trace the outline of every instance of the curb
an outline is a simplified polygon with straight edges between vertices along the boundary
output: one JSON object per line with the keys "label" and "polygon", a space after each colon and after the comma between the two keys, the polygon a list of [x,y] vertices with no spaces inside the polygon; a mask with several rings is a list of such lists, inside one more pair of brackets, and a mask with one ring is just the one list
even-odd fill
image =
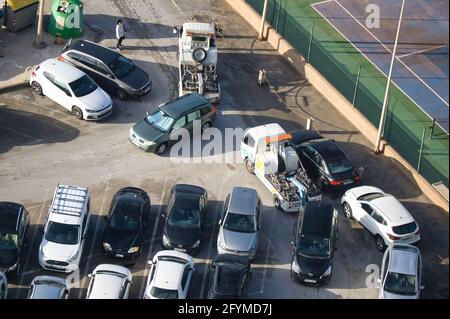
{"label": "curb", "polygon": [[0,94],[11,92],[17,90],[28,87],[28,82],[24,82],[26,81],[18,83],[8,85],[1,87],[0,88]]}

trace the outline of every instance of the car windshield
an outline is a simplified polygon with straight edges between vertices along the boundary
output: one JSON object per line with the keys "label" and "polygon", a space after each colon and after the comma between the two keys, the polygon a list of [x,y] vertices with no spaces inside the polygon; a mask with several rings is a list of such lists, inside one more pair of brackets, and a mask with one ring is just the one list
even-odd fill
{"label": "car windshield", "polygon": [[77,80],[70,83],[69,85],[73,92],[76,97],[82,97],[90,94],[96,90],[97,90],[98,86],[97,85],[91,78],[86,75],[83,76]]}
{"label": "car windshield", "polygon": [[416,275],[411,275],[389,272],[387,275],[385,283],[384,290],[389,293],[401,295],[416,295]]}
{"label": "car windshield", "polygon": [[248,233],[252,233],[256,232],[256,224],[255,217],[256,216],[239,214],[231,213],[232,212],[228,213],[224,224],[224,229],[231,231],[241,232]]}
{"label": "car windshield", "polygon": [[160,130],[164,132],[167,132],[171,127],[174,122],[174,119],[168,116],[160,110],[158,108],[158,110],[146,117],[145,121],[149,124],[154,126]]}
{"label": "car windshield", "polygon": [[188,199],[182,198],[175,201],[172,208],[168,218],[168,224],[171,226],[183,228],[200,228],[200,216],[198,199]]}
{"label": "car windshield", "polygon": [[18,235],[14,233],[0,229],[0,250],[18,249]]}
{"label": "car windshield", "polygon": [[330,240],[329,238],[313,235],[306,234],[302,234],[299,240],[298,247],[298,252],[302,255],[313,257],[329,257],[330,253]]}
{"label": "car windshield", "polygon": [[64,224],[50,221],[45,235],[45,239],[50,242],[61,244],[70,245],[75,245],[79,243],[79,233],[80,227],[77,225]]}
{"label": "car windshield", "polygon": [[345,158],[330,158],[332,159],[327,159],[327,165],[329,169],[331,174],[337,174],[347,172],[353,169],[353,168],[349,160]]}
{"label": "car windshield", "polygon": [[154,286],[151,290],[151,295],[156,298],[161,299],[177,299],[178,297],[178,291],[176,290],[172,290],[161,288]]}
{"label": "car windshield", "polygon": [[111,70],[119,79],[125,77],[135,70],[135,65],[128,59],[121,55],[118,56],[118,57],[109,64],[109,66]]}
{"label": "car windshield", "polygon": [[394,233],[399,235],[403,235],[412,233],[417,229],[417,225],[415,222],[411,222],[403,225],[398,226],[394,226],[393,229]]}
{"label": "car windshield", "polygon": [[114,229],[125,231],[138,231],[140,223],[139,219],[141,207],[140,203],[136,201],[132,201],[128,199],[120,198],[122,199],[118,199],[113,209],[113,214],[110,221],[110,227]]}

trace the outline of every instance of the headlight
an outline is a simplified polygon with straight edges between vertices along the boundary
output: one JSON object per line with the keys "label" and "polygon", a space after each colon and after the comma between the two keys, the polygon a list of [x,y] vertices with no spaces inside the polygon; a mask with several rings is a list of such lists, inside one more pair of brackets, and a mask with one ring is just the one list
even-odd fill
{"label": "headlight", "polygon": [[170,246],[170,242],[166,235],[163,235],[163,244],[166,246]]}
{"label": "headlight", "polygon": [[46,253],[45,255],[44,251],[42,247],[40,247],[40,254],[45,261],[47,258]]}
{"label": "headlight", "polygon": [[109,243],[104,242],[103,244],[103,248],[107,251],[112,251],[112,249]]}
{"label": "headlight", "polygon": [[296,258],[294,256],[292,263],[292,271],[294,271],[296,273],[300,273],[301,271],[300,267],[297,262]]}
{"label": "headlight", "polygon": [[78,251],[77,253],[72,256],[72,257],[67,260],[69,263],[74,262],[78,257]]}
{"label": "headlight", "polygon": [[86,110],[85,108],[86,112],[91,113],[95,113],[96,111],[95,110],[86,108]]}
{"label": "headlight", "polygon": [[128,253],[132,254],[130,253],[135,253],[139,251],[140,247],[136,246],[138,247],[133,247],[128,250]]}
{"label": "headlight", "polygon": [[327,269],[323,275],[323,277],[326,277],[331,275],[332,269],[332,265],[330,265]]}
{"label": "headlight", "polygon": [[192,248],[197,248],[200,244],[200,239],[196,241],[192,246]]}
{"label": "headlight", "polygon": [[152,146],[156,144],[155,142],[151,141],[146,141],[144,144],[147,146]]}
{"label": "headlight", "polygon": [[17,268],[18,264],[17,262],[16,264],[15,264],[8,268],[8,271],[13,271]]}

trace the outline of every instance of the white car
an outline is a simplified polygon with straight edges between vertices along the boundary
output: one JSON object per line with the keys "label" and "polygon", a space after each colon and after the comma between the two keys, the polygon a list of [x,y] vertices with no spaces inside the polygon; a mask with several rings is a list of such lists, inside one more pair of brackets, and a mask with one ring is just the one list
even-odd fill
{"label": "white car", "polygon": [[29,292],[28,299],[68,299],[70,291],[70,289],[65,279],[63,278],[52,276],[38,276],[33,279]]}
{"label": "white car", "polygon": [[0,300],[5,299],[7,299],[8,287],[7,279],[6,275],[2,272],[0,272]]}
{"label": "white car", "polygon": [[130,287],[132,282],[132,276],[131,271],[127,268],[120,266],[109,264],[102,264],[95,268],[92,274],[88,274],[91,279],[89,286],[86,299],[128,299]]}
{"label": "white car", "polygon": [[404,244],[410,244],[417,243],[420,239],[420,232],[419,227],[412,216],[400,202],[392,195],[385,193],[380,189],[372,186],[361,186],[346,191],[341,200],[342,207],[346,218],[353,218],[374,235],[377,249],[383,251],[390,245],[399,243]]}
{"label": "white car", "polygon": [[49,210],[47,220],[44,229],[44,235],[40,244],[38,257],[39,263],[44,269],[54,271],[69,273],[78,269],[79,264],[88,230],[90,215],[90,195],[88,189],[74,186],[58,185],[54,194],[52,203]]}
{"label": "white car", "polygon": [[169,250],[165,250],[157,253],[152,260],[147,263],[151,266],[151,269],[147,281],[146,288],[144,294],[144,299],[186,299],[193,273],[195,270],[193,259],[191,256],[181,252]]}
{"label": "white car", "polygon": [[49,59],[36,66],[33,70],[30,77],[30,85],[34,93],[38,95],[45,95],[71,112],[77,119],[92,120],[99,120],[109,116],[112,112],[113,103],[109,95],[98,86],[90,77],[80,70],[68,64],[56,59]]}
{"label": "white car", "polygon": [[379,292],[379,299],[419,299],[421,290],[425,288],[421,284],[421,279],[422,263],[420,250],[417,247],[410,245],[395,244],[387,249],[384,255],[383,259],[381,276],[378,282],[381,286]]}

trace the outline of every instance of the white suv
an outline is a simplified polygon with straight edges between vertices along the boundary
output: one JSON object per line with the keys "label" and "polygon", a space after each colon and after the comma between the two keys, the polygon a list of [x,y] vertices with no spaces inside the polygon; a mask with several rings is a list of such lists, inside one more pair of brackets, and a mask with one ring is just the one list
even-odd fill
{"label": "white suv", "polygon": [[388,245],[397,244],[412,244],[420,241],[420,234],[419,227],[412,216],[400,202],[400,201],[390,194],[384,193],[381,189],[370,186],[363,186],[349,189],[342,197],[341,202],[344,213],[347,218],[353,218],[374,235],[377,250],[384,251]]}
{"label": "white suv", "polygon": [[49,210],[47,220],[44,229],[44,235],[39,248],[39,263],[44,269],[68,273],[72,272],[77,269],[80,261],[88,229],[90,215],[90,195],[87,189],[73,186],[58,185],[55,191],[52,203]]}
{"label": "white suv", "polygon": [[151,269],[147,281],[146,288],[144,294],[144,299],[186,299],[193,273],[195,271],[193,258],[187,254],[176,251],[169,250],[165,250],[157,253],[152,260],[147,263],[151,266]]}

